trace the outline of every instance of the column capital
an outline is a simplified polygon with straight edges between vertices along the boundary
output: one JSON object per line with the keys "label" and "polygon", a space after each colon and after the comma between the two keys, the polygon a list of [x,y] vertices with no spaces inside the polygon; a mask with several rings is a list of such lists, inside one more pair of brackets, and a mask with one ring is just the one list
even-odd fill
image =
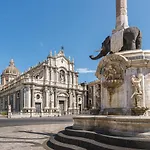
{"label": "column capital", "polygon": [[30,88],[32,86],[30,85],[25,85],[25,88]]}
{"label": "column capital", "polygon": [[30,85],[26,86],[25,85],[25,90],[28,91],[32,88],[31,87]]}
{"label": "column capital", "polygon": [[45,91],[49,89],[48,88],[46,85],[44,88]]}
{"label": "column capital", "polygon": [[53,89],[54,92],[57,92],[57,88],[55,86]]}
{"label": "column capital", "polygon": [[31,89],[34,89],[35,87],[34,83],[32,86],[31,84]]}

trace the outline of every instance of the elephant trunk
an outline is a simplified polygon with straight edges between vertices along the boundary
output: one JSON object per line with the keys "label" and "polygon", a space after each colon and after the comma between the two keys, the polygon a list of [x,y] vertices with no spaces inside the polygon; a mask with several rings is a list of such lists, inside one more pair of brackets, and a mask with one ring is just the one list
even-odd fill
{"label": "elephant trunk", "polygon": [[107,51],[103,49],[101,49],[100,53],[96,56],[95,57],[92,55],[88,56],[93,60],[95,60],[99,59],[104,56],[107,55],[108,51]]}

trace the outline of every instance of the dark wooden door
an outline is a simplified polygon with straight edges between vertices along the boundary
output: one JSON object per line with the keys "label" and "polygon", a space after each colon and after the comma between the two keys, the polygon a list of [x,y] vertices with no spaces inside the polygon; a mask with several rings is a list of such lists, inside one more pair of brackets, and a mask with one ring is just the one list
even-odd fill
{"label": "dark wooden door", "polygon": [[35,103],[36,112],[39,113],[41,112],[41,103]]}
{"label": "dark wooden door", "polygon": [[59,101],[59,106],[61,115],[64,115],[64,101]]}

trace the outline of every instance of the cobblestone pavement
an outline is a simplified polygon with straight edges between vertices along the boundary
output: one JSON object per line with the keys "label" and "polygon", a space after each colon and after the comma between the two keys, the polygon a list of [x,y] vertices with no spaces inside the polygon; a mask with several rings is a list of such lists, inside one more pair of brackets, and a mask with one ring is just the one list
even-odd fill
{"label": "cobblestone pavement", "polygon": [[55,134],[59,131],[64,129],[67,126],[71,126],[72,124],[73,123],[70,123],[66,124],[58,124],[34,125],[21,126],[17,126],[11,127],[13,126],[7,127],[1,127],[0,130],[0,150],[45,150],[44,145],[43,143],[51,136]]}

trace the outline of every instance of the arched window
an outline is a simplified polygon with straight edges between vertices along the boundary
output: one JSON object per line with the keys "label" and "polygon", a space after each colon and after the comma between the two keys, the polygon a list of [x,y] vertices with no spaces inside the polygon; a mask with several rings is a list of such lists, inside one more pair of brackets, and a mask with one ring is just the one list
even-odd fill
{"label": "arched window", "polygon": [[65,82],[65,71],[64,70],[60,70],[60,82]]}

